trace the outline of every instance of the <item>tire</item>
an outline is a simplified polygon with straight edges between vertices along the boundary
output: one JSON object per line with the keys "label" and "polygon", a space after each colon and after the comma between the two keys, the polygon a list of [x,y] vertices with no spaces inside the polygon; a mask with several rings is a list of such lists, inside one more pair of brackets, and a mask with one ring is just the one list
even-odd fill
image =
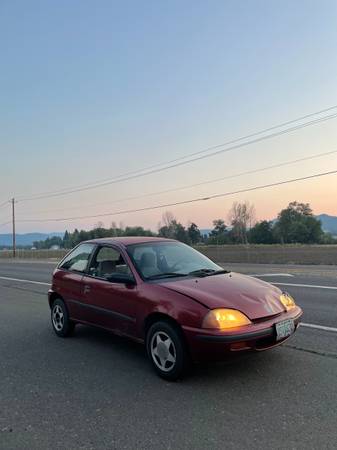
{"label": "tire", "polygon": [[173,381],[183,377],[189,366],[189,359],[187,350],[182,333],[178,327],[164,321],[157,321],[149,329],[146,336],[146,345],[148,356],[155,370],[159,376],[165,379]]}
{"label": "tire", "polygon": [[66,337],[72,335],[76,324],[69,319],[69,314],[66,306],[62,299],[56,299],[53,303],[51,309],[51,321],[53,329],[57,336],[62,337]]}

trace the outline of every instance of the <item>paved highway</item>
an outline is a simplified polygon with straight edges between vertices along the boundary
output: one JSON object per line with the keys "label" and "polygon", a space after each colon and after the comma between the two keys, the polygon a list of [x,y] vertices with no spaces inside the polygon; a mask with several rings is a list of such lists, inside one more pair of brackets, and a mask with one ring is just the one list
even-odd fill
{"label": "paved highway", "polygon": [[66,449],[247,449],[271,448],[276,449],[336,449],[337,438],[337,268],[309,266],[264,266],[230,265],[233,270],[258,276],[265,280],[279,285],[293,295],[304,311],[303,321],[307,326],[300,327],[298,334],[281,347],[267,352],[240,356],[227,362],[196,367],[192,374],[181,382],[169,383],[157,378],[147,361],[143,347],[102,331],[82,326],[77,328],[74,338],[58,339],[51,330],[46,294],[54,264],[0,261],[0,449]]}

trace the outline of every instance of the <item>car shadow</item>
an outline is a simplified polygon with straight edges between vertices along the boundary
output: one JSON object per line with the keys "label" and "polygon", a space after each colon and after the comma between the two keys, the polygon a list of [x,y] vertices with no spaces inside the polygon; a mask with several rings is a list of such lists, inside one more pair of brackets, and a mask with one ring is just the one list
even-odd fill
{"label": "car shadow", "polygon": [[[125,366],[120,369],[127,369],[131,365],[133,369],[151,374],[157,378],[148,360],[146,352],[145,346],[125,337],[119,336],[109,331],[93,327],[82,325],[77,325],[74,337],[85,342],[85,346],[94,350],[96,359],[98,347],[102,353],[102,359],[106,365],[109,360],[115,365],[118,363]],[[244,378],[247,383],[250,373],[255,375],[262,371],[268,370],[268,365],[274,366],[275,362],[279,359],[279,353],[280,349],[274,349],[267,352],[254,352],[229,355],[224,361],[218,362],[202,362],[194,364],[183,379],[182,382],[195,384],[212,381],[223,380],[229,377]]]}
{"label": "car shadow", "polygon": [[77,325],[73,337],[79,338],[82,340],[86,340],[89,345],[99,345],[103,349],[109,349],[113,348],[113,351],[120,355],[126,354],[130,356],[139,359],[146,357],[146,353],[144,345],[126,337],[120,336],[107,330],[92,326],[82,325]]}

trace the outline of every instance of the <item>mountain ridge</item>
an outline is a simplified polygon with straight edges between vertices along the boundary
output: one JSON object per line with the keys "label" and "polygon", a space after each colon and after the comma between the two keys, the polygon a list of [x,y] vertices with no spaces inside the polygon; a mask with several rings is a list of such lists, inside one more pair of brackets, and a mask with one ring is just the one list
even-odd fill
{"label": "mountain ridge", "polygon": [[333,216],[323,213],[321,214],[316,216],[321,222],[323,231],[331,233],[333,235],[337,235],[337,216]]}
{"label": "mountain ridge", "polygon": [[[62,237],[64,236],[64,232],[54,232],[48,233],[32,232],[30,233],[16,234],[16,246],[29,246],[33,245],[33,242],[36,241],[44,240],[51,237],[55,236]],[[11,247],[12,245],[12,236],[11,232],[6,234],[0,234],[0,246],[4,246]]]}

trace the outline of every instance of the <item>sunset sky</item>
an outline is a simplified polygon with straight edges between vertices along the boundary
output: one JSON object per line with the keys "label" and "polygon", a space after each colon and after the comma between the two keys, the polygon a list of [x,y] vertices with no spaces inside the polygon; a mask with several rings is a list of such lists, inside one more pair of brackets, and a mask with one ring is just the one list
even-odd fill
{"label": "sunset sky", "polygon": [[[333,0],[315,1],[126,1],[30,1],[2,0],[0,6],[0,205],[13,196],[19,199],[48,191],[56,191],[102,180],[178,158],[337,104],[337,2]],[[233,201],[249,201],[255,205],[257,219],[271,219],[291,201],[309,202],[316,213],[337,214],[337,175],[180,206],[106,217],[55,222],[20,222],[26,220],[69,217],[100,214],[182,201],[337,169],[337,154],[262,172],[168,193],[156,193],[337,149],[337,118],[225,153],[146,176],[94,189],[46,199],[20,201],[16,204],[17,232],[72,230],[76,227],[88,229],[101,220],[108,227],[112,221],[126,225],[141,225],[155,230],[164,211],[169,210],[183,223],[196,222],[200,228],[210,228],[214,218],[226,218]],[[0,224],[11,220],[9,205],[0,208]],[[0,233],[11,232],[10,224],[0,227]],[[132,200],[126,198],[154,193],[154,195]],[[325,114],[337,113],[336,109]]]}

